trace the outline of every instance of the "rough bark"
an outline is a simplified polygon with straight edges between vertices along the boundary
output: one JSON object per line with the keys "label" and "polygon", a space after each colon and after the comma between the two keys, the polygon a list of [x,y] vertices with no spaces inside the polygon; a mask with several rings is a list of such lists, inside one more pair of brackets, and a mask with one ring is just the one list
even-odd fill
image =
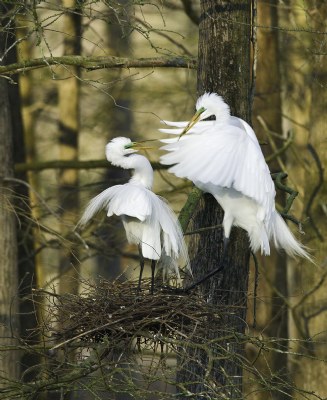
{"label": "rough bark", "polygon": [[[233,114],[250,122],[251,109],[250,104],[251,79],[250,62],[251,36],[251,1],[231,1],[211,0],[201,2],[201,13],[199,31],[198,90],[199,95],[206,91],[217,92],[224,97],[230,106]],[[227,331],[244,332],[246,309],[249,263],[249,245],[246,233],[241,230],[233,228],[227,256],[225,267],[222,273],[212,278],[202,285],[203,292],[210,302],[220,307],[237,307],[220,321],[220,325]],[[218,356],[226,351],[230,352],[231,357],[214,360],[213,373],[213,378],[216,386],[221,387],[221,398],[240,398],[242,391],[242,366],[236,361],[237,355],[243,353],[244,349],[242,345],[219,342],[221,348],[213,346],[212,352]],[[196,279],[220,265],[223,243],[223,236],[222,229],[204,232],[193,239],[189,247],[197,249],[196,255],[192,262],[192,268]],[[179,373],[179,382],[195,382],[186,385],[189,390],[195,393],[206,393],[207,398],[218,398],[212,396],[204,385],[203,380],[208,361],[204,355],[200,353],[195,357],[202,360],[202,369],[198,363],[189,362],[185,368]],[[223,212],[211,195],[204,195],[203,200],[197,210],[194,220],[194,230],[206,226],[218,225],[222,222]],[[208,325],[208,339],[213,339],[223,332],[215,331],[215,326]]]}
{"label": "rough bark", "polygon": [[[0,313],[1,317],[0,324],[0,339],[2,345],[16,345],[19,332],[18,284],[17,251],[16,224],[16,217],[13,209],[14,205],[13,194],[10,180],[13,176],[13,135],[8,90],[8,84],[6,80],[0,78],[0,190]],[[0,358],[0,386],[7,382],[2,379],[18,379],[20,371],[20,355],[18,351],[11,351],[7,352],[3,351]],[[5,43],[5,35],[0,33],[0,54],[3,54]]]}
{"label": "rough bark", "polygon": [[[28,186],[22,184],[14,185],[15,195],[15,199],[14,203],[17,214],[16,222],[17,226],[18,254],[19,301],[20,327],[20,337],[30,345],[38,343],[39,339],[36,333],[37,323],[37,305],[32,303],[33,290],[36,286],[35,261],[34,257],[33,238],[31,220],[31,209]],[[15,83],[8,85],[8,91],[12,125],[13,131],[13,157],[15,163],[24,163],[26,159],[24,136],[18,78],[17,76],[12,76]],[[31,367],[39,362],[39,356],[23,353],[21,360],[22,372],[26,371]],[[15,172],[15,177],[24,182],[27,182],[27,173],[23,171],[19,173]],[[13,51],[9,52],[7,62],[16,59],[16,50],[13,46]],[[35,371],[31,368],[29,373],[24,373],[24,379],[28,380],[35,375]]]}

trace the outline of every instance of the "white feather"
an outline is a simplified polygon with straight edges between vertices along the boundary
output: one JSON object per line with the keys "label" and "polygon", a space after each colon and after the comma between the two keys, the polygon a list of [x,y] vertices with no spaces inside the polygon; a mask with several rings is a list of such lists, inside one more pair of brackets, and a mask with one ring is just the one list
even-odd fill
{"label": "white feather", "polygon": [[115,165],[134,170],[134,174],[128,183],[114,186],[103,191],[89,202],[79,222],[78,226],[83,227],[101,210],[106,210],[108,217],[116,215],[121,217],[126,233],[127,241],[141,246],[143,257],[153,260],[159,260],[163,254],[172,259],[171,263],[177,265],[178,258],[189,267],[189,261],[186,247],[181,229],[177,218],[165,201],[151,191],[153,179],[153,172],[150,162],[144,157],[137,154],[131,154],[135,151],[127,146],[132,142],[127,138],[114,138],[106,147],[107,158]]}
{"label": "white feather", "polygon": [[[204,108],[201,118],[207,118],[212,115],[216,116],[216,121],[198,121],[182,138],[160,140],[165,144],[161,149],[167,151],[160,159],[161,164],[170,165],[169,171],[182,178],[188,178],[197,186],[204,191],[212,194],[225,211],[223,223],[225,236],[229,237],[231,226],[239,226],[248,232],[251,248],[254,252],[260,249],[265,256],[270,254],[269,240],[273,240],[276,247],[282,248],[291,256],[299,255],[311,260],[305,249],[294,237],[285,223],[275,209],[275,187],[254,131],[246,122],[239,118],[230,116],[230,111],[228,106],[221,97],[214,93],[205,93],[196,103],[197,110]],[[167,125],[184,128],[186,123],[169,122]],[[169,133],[168,129],[164,129],[164,133]],[[174,129],[172,133],[176,134],[178,130]]]}

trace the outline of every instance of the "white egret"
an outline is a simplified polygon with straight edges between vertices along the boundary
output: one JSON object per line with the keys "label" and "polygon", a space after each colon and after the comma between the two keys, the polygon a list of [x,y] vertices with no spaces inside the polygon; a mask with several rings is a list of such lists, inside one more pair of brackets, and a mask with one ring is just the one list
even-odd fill
{"label": "white egret", "polygon": [[[247,232],[249,237],[251,250],[255,252],[261,249],[261,254],[270,255],[270,240],[279,249],[284,249],[287,254],[293,257],[300,256],[311,259],[304,246],[297,241],[280,215],[275,208],[275,187],[254,131],[246,122],[239,118],[231,116],[229,107],[220,96],[214,93],[206,93],[197,99],[196,108],[197,112],[190,122],[178,122],[162,121],[167,125],[176,128],[160,129],[163,133],[180,135],[176,138],[160,140],[167,144],[161,148],[168,152],[160,158],[160,163],[167,165],[174,165],[167,170],[182,178],[187,178],[203,191],[212,194],[224,210],[223,226],[224,232],[224,250],[223,261],[232,226],[242,227]],[[211,116],[215,116],[215,120],[209,121],[200,121]]]}
{"label": "white egret", "polygon": [[181,258],[189,269],[189,262],[187,250],[177,218],[164,199],[151,192],[153,181],[153,170],[148,159],[140,154],[133,154],[143,147],[127,138],[123,137],[118,137],[111,140],[106,146],[106,158],[112,165],[127,169],[135,170],[128,183],[111,187],[103,191],[89,202],[77,226],[84,227],[100,210],[105,209],[108,217],[115,215],[120,216],[125,229],[128,242],[138,245],[140,257],[140,271],[138,288],[140,288],[145,259],[151,260],[152,279],[151,284],[151,290],[153,294],[155,265],[158,260],[162,259],[163,274],[168,273],[173,269],[179,278],[179,273],[177,260]]}

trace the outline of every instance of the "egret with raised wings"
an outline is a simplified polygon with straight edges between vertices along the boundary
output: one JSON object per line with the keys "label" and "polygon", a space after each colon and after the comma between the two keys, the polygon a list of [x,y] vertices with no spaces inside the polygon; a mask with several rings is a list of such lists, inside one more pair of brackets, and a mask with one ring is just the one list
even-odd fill
{"label": "egret with raised wings", "polygon": [[103,191],[89,202],[78,225],[83,228],[100,210],[105,209],[108,217],[115,215],[120,216],[125,229],[128,242],[138,245],[140,257],[140,272],[138,286],[140,288],[145,259],[151,260],[151,290],[153,294],[155,266],[158,260],[162,259],[162,265],[166,272],[173,270],[179,278],[178,262],[179,257],[184,262],[189,270],[189,261],[186,247],[181,229],[176,216],[165,200],[152,192],[153,176],[153,169],[148,159],[140,154],[134,154],[143,147],[127,138],[123,137],[118,137],[111,140],[106,146],[106,158],[112,165],[127,169],[135,170],[132,177],[127,184],[113,186]]}
{"label": "egret with raised wings", "polygon": [[[221,96],[214,93],[206,93],[197,99],[196,108],[196,113],[190,122],[178,122],[162,121],[167,125],[175,128],[160,129],[161,132],[178,135],[178,137],[160,140],[167,144],[160,149],[167,151],[160,159],[162,164],[171,165],[169,171],[182,178],[187,178],[203,191],[212,194],[224,210],[223,226],[224,232],[224,255],[226,249],[232,226],[242,227],[247,232],[249,237],[251,250],[255,252],[260,249],[262,254],[270,255],[270,240],[279,249],[284,249],[287,254],[293,257],[300,256],[312,260],[302,244],[297,241],[280,215],[275,208],[275,187],[256,136],[253,130],[246,122],[241,119],[230,115],[230,109]],[[214,115],[215,120],[207,121],[202,120]]]}

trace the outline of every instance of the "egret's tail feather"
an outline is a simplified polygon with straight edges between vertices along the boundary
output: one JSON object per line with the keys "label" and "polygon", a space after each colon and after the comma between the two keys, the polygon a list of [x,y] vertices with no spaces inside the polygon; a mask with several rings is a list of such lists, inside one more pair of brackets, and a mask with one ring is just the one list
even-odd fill
{"label": "egret's tail feather", "polygon": [[302,244],[296,240],[292,233],[283,219],[276,210],[272,215],[272,238],[277,249],[278,248],[284,249],[287,254],[292,257],[300,256],[314,263],[313,259]]}
{"label": "egret's tail feather", "polygon": [[77,225],[77,227],[82,228],[100,211],[105,208],[107,208],[110,200],[111,200],[112,196],[112,188],[110,188],[105,190],[91,200],[88,204],[82,216]]}
{"label": "egret's tail feather", "polygon": [[254,253],[261,249],[261,254],[268,256],[270,255],[270,249],[269,240],[266,231],[262,225],[261,230],[256,227],[253,229],[249,229],[248,233],[250,244],[251,249]]}

